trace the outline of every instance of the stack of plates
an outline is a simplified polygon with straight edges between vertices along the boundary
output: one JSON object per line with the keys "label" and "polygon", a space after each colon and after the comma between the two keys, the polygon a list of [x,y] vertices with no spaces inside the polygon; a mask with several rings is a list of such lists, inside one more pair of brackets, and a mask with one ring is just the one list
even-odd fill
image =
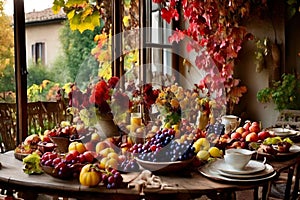
{"label": "stack of plates", "polygon": [[246,167],[240,170],[235,169],[233,168],[229,165],[224,162],[224,159],[219,159],[206,165],[200,168],[199,169],[200,173],[207,177],[217,180],[228,181],[233,182],[231,181],[238,182],[251,182],[267,180],[275,176],[277,174],[276,173],[271,165],[262,163],[262,162],[254,160],[250,160],[250,161],[246,166]]}
{"label": "stack of plates", "polygon": [[299,131],[291,130],[293,129],[283,128],[278,127],[274,128],[268,128],[269,131],[273,132],[276,136],[285,137],[289,137],[299,135]]}

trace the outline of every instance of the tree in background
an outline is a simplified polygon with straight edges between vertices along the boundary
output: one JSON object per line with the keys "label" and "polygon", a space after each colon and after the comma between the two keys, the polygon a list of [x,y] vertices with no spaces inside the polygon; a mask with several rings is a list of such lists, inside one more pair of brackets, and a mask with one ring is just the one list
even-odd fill
{"label": "tree in background", "polygon": [[13,34],[12,21],[4,12],[4,1],[0,0],[0,22],[1,20],[0,27],[0,81],[0,101],[6,101],[8,100],[7,95],[10,94],[15,91],[14,66],[14,41]]}
{"label": "tree in background", "polygon": [[28,66],[27,84],[28,88],[32,85],[35,84],[39,84],[43,82],[43,80],[47,79],[51,79],[50,73],[46,66],[45,66],[41,64],[32,64]]}
{"label": "tree in background", "polygon": [[70,28],[69,22],[67,21],[64,27],[61,32],[60,39],[62,43],[63,53],[62,57],[58,58],[57,63],[60,63],[60,68],[68,71],[67,74],[71,77],[67,80],[73,81],[77,80],[79,75],[85,74],[89,74],[88,72],[94,71],[95,67],[99,68],[99,64],[92,58],[91,51],[96,45],[94,41],[94,36],[100,33],[101,27],[97,27],[93,32],[88,30],[81,33],[77,30],[73,31]]}

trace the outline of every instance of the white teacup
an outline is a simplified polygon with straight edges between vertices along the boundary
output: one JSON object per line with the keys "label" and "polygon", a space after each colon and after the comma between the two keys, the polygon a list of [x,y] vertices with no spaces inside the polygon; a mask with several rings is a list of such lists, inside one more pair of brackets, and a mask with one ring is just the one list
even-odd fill
{"label": "white teacup", "polygon": [[240,125],[241,120],[242,119],[234,115],[225,115],[221,117],[222,123],[223,124],[225,125],[225,133],[229,133],[234,130]]}
{"label": "white teacup", "polygon": [[235,169],[240,170],[244,168],[248,163],[251,159],[252,155],[254,152],[246,149],[228,149],[224,151],[226,152],[225,153],[224,157],[225,163],[229,166],[230,166]]}

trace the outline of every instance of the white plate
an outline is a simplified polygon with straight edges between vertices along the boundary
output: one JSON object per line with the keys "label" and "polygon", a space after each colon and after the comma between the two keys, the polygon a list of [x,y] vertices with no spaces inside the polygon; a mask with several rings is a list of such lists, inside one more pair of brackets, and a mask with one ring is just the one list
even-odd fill
{"label": "white plate", "polygon": [[220,159],[222,160],[216,161],[217,162],[215,166],[216,167],[221,171],[232,174],[251,174],[259,172],[264,170],[266,165],[261,162],[253,160],[250,160],[248,164],[244,168],[240,170],[232,168],[230,165],[226,164],[224,160]]}
{"label": "white plate", "polygon": [[284,137],[291,136],[298,134],[298,131],[292,130],[293,129],[282,128],[278,127],[280,128],[272,128],[267,130],[272,131],[273,131],[276,136]]}
{"label": "white plate", "polygon": [[221,175],[219,170],[215,167],[216,163],[215,162],[211,162],[198,169],[199,172],[203,175],[214,180],[230,182],[234,182],[245,183],[255,182],[267,180],[274,178],[276,176],[276,172],[271,165],[267,164],[264,165],[266,165],[266,169],[259,173],[262,173],[262,176],[251,178],[232,177],[228,177]]}
{"label": "white plate", "polygon": [[250,179],[262,177],[272,174],[274,171],[273,167],[271,165],[267,164],[266,165],[264,170],[256,173],[248,174],[235,174],[227,173],[223,171],[219,170],[219,174],[226,177],[233,178]]}
{"label": "white plate", "polygon": [[300,147],[297,145],[292,145],[289,150],[289,152],[293,153],[297,153],[300,152]]}

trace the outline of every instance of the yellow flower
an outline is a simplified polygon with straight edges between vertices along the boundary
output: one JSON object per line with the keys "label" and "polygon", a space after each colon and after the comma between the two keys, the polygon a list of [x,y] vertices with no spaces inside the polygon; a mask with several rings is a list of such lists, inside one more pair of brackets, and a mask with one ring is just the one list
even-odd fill
{"label": "yellow flower", "polygon": [[176,99],[172,99],[170,103],[173,108],[178,108],[180,105],[179,101]]}
{"label": "yellow flower", "polygon": [[182,109],[186,109],[187,106],[189,102],[189,99],[187,97],[185,98],[181,101],[180,102],[180,106]]}
{"label": "yellow flower", "polygon": [[172,85],[170,89],[172,91],[170,92],[176,93],[177,89],[178,91],[178,86],[176,85]]}

